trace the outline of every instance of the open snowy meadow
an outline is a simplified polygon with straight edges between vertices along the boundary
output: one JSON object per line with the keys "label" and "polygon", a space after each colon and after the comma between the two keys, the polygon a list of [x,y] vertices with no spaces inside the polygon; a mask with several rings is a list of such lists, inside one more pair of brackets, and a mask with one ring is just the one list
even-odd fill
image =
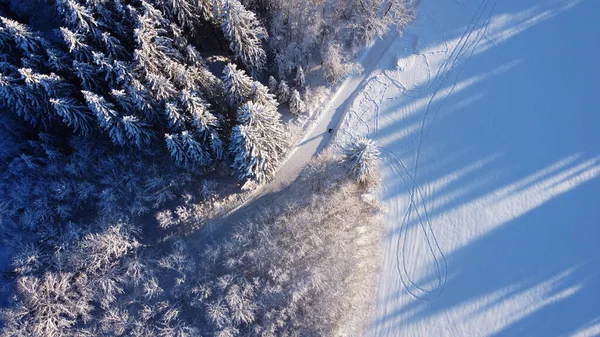
{"label": "open snowy meadow", "polygon": [[379,283],[377,308],[367,335],[377,336],[600,336],[600,93],[600,37],[600,0],[573,0],[423,0],[418,6],[418,20],[400,37],[381,39],[373,48],[384,51],[378,63],[363,80],[354,95],[338,135],[343,139],[352,134],[372,137],[383,149],[381,198],[388,208],[388,231],[383,248],[383,271]]}

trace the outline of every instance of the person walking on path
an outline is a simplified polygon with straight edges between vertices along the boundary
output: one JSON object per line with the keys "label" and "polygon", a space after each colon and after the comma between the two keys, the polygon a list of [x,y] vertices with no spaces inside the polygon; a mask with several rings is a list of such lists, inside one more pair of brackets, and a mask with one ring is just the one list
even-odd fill
{"label": "person walking on path", "polygon": [[328,133],[330,133],[334,130],[331,128],[330,128],[328,129]]}

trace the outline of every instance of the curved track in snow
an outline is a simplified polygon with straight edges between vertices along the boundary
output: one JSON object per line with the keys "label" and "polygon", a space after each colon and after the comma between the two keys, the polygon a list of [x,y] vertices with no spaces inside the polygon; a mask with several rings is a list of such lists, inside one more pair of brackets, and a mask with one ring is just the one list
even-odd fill
{"label": "curved track in snow", "polygon": [[[387,97],[389,91],[396,90],[400,96],[411,98],[425,98],[426,102],[416,133],[416,143],[410,153],[412,157],[412,164],[409,168],[393,151],[382,149],[383,165],[388,168],[393,176],[401,178],[402,185],[390,188],[383,183],[382,190],[384,195],[400,195],[408,190],[408,202],[400,206],[397,200],[388,205],[390,216],[396,220],[399,233],[396,242],[396,270],[404,289],[414,298],[420,300],[431,300],[441,295],[448,278],[448,263],[435,235],[434,227],[428,214],[427,200],[418,183],[422,148],[447,97],[454,91],[459,75],[485,34],[497,0],[482,0],[462,33],[451,49],[446,42],[445,31],[433,17],[427,13],[422,14],[440,31],[443,43],[441,50],[422,53],[413,48],[413,57],[422,58],[425,65],[425,78],[423,82],[410,88],[394,77],[394,72],[385,70],[379,75],[371,77],[366,83],[365,88],[371,83],[376,83],[377,90],[364,90],[357,98],[360,107],[349,109],[349,117],[354,119],[365,128],[359,131],[359,135],[377,138],[379,131],[379,115],[382,102],[387,99],[398,99],[399,97]],[[420,239],[424,240],[432,268],[430,273],[432,280],[428,286],[418,284],[408,267],[409,249],[415,245],[414,241],[418,239],[413,232],[409,231],[409,225],[414,223],[419,227]],[[442,54],[444,58],[435,71],[431,69],[429,58]],[[345,130],[347,137],[357,136],[353,130]]]}

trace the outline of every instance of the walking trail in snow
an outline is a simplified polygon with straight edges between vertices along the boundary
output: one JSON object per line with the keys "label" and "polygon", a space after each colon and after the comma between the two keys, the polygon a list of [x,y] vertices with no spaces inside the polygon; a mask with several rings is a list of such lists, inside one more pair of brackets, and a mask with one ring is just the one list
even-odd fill
{"label": "walking trail in snow", "polygon": [[[381,58],[399,37],[397,31],[392,31],[377,41],[361,55],[359,60],[364,70],[359,73],[352,74],[343,81],[331,99],[322,107],[317,119],[302,140],[292,148],[286,159],[282,162],[273,180],[250,193],[242,203],[236,207],[215,218],[209,225],[207,229],[209,234],[206,238],[213,239],[219,237],[229,230],[238,223],[247,219],[248,215],[254,213],[253,209],[260,201],[263,196],[280,192],[295,180],[304,166],[336,138],[337,130],[348,107],[362,87],[366,79],[376,68]],[[334,129],[331,133],[327,132],[330,128]]]}
{"label": "walking trail in snow", "polygon": [[[304,166],[315,156],[330,144],[334,139],[348,106],[362,87],[366,78],[376,69],[379,61],[387,51],[399,37],[397,31],[391,31],[382,38],[377,40],[373,45],[361,55],[360,60],[363,70],[359,73],[348,76],[342,83],[331,99],[322,107],[317,119],[307,133],[299,143],[295,145],[279,168],[273,180],[263,186],[258,187],[242,204],[227,213],[228,220],[240,218],[236,213],[239,209],[246,207],[254,201],[262,196],[279,191],[295,180]],[[330,133],[328,132],[330,128],[334,130]]]}

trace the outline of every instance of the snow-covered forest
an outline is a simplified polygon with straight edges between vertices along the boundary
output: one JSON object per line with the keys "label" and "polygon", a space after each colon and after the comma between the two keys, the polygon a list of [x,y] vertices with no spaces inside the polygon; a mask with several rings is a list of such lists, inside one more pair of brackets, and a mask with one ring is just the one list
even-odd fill
{"label": "snow-covered forest", "polygon": [[[270,196],[224,240],[215,242],[196,236],[172,238],[158,245],[144,244],[134,224],[126,220],[106,220],[88,229],[69,224],[64,234],[48,237],[49,243],[29,242],[15,258],[16,294],[9,309],[4,311],[4,336],[284,336],[311,335],[315,336],[354,335],[362,332],[374,303],[375,276],[378,271],[378,250],[383,231],[381,211],[379,203],[360,197],[369,190],[345,173],[351,166],[326,153],[309,166],[286,192]],[[162,214],[162,223],[173,222],[173,215]]]}
{"label": "snow-covered forest", "polygon": [[210,240],[202,229],[238,192],[268,183],[287,156],[296,119],[307,114],[311,85],[334,84],[360,67],[356,61],[359,51],[389,29],[402,29],[414,18],[411,0],[27,0],[0,0],[0,260],[9,259],[0,276],[1,336],[253,336],[332,335],[344,327],[343,320],[357,320],[349,333],[361,330],[371,302],[363,296],[373,290],[372,279],[359,279],[359,268],[376,268],[376,245],[380,235],[377,203],[359,198],[376,184],[378,149],[366,139],[347,146],[342,159],[323,158],[304,172],[301,179],[274,202],[255,211],[264,217],[248,217],[238,230]]}

